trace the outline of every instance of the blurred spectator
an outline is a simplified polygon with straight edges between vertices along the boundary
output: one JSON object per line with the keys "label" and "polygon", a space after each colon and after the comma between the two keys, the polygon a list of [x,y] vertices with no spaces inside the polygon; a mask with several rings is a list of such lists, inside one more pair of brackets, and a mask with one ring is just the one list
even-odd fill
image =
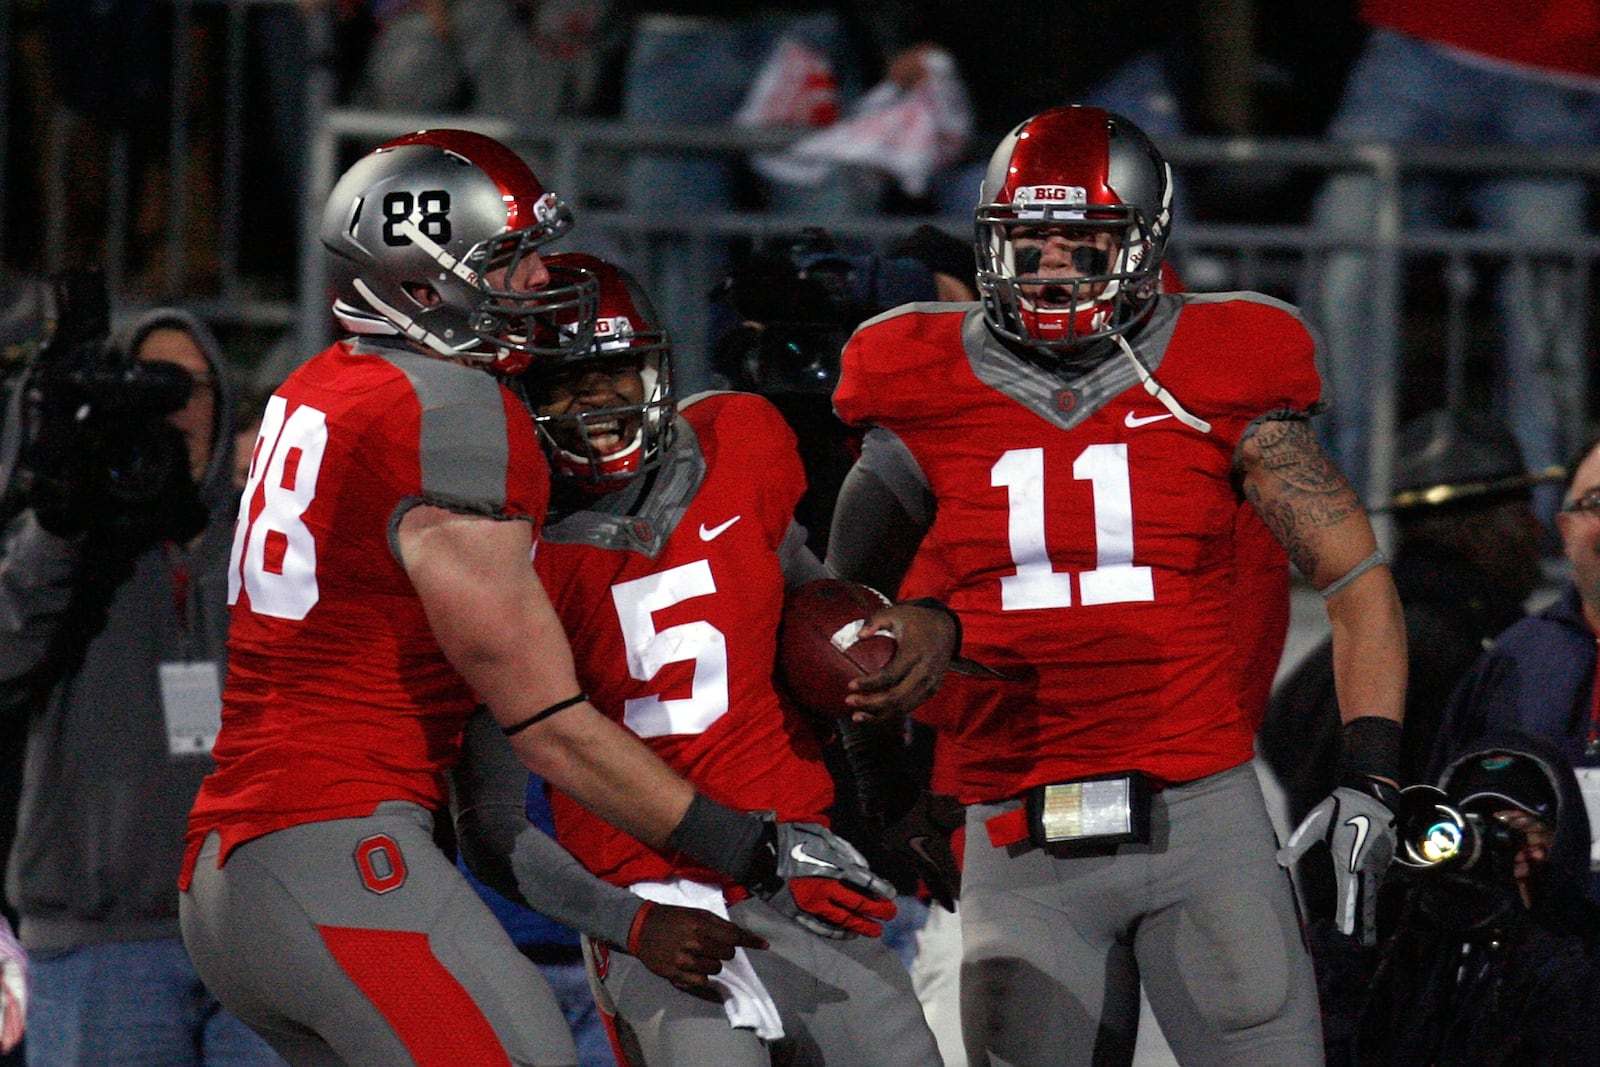
{"label": "blurred spectator", "polygon": [[[28,715],[27,751],[17,834],[6,871],[6,896],[21,915],[20,937],[34,955],[26,1048],[35,1067],[122,1063],[263,1065],[282,1063],[261,1040],[223,1010],[202,986],[179,938],[176,885],[188,808],[205,773],[220,714],[220,671],[227,628],[226,572],[237,498],[231,489],[231,407],[217,341],[202,323],[180,310],[156,309],[128,324],[113,349],[141,361],[138,379],[168,398],[156,405],[115,367],[116,395],[72,391],[102,364],[99,333],[87,326],[81,346],[52,345],[30,372],[43,398],[38,411],[8,413],[40,428],[2,465],[25,506],[9,510],[0,537],[0,704]],[[49,370],[70,368],[79,376],[50,378]]]}
{"label": "blurred spectator", "polygon": [[[1398,446],[1397,490],[1390,505],[1400,543],[1391,568],[1406,616],[1409,672],[1400,769],[1402,785],[1424,781],[1443,711],[1455,686],[1500,631],[1522,617],[1524,603],[1540,584],[1541,528],[1529,510],[1530,488],[1538,480],[1526,473],[1514,438],[1505,426],[1487,412],[1436,410],[1420,416],[1403,427]],[[1334,668],[1331,641],[1324,641],[1276,688],[1258,738],[1258,751],[1286,791],[1291,826],[1296,824],[1334,787],[1340,718],[1334,692]]]}
{"label": "blurred spectator", "polygon": [[[815,127],[829,125],[847,102],[855,99],[882,59],[874,22],[883,1],[849,5],[832,0],[805,0],[782,7],[755,8],[722,0],[625,0],[617,5],[632,18],[632,34],[622,80],[621,117],[625,122],[655,127],[719,127],[729,125],[746,104],[764,68],[788,54],[799,73],[792,102],[794,116]],[[708,334],[703,294],[725,267],[726,252],[720,240],[652,239],[645,256],[632,258],[630,264],[649,285],[668,330],[680,340],[679,389],[686,396],[712,385],[711,368],[700,358],[700,339]],[[693,219],[733,209],[741,201],[740,171],[730,166],[725,154],[636,151],[627,163],[627,207],[636,216]],[[781,187],[769,207],[819,218],[849,214],[866,205],[855,176],[846,171],[817,187]]]}
{"label": "blurred spectator", "polygon": [[[880,207],[894,196],[908,202],[927,198],[933,178],[960,158],[968,145],[973,117],[965,83],[949,51],[925,42],[901,52],[891,60],[887,76],[844,110],[838,120],[800,138],[779,152],[757,154],[751,161],[754,170],[769,181],[775,207],[809,207],[804,195],[848,181],[853,203],[832,200],[822,208],[837,213],[851,207]],[[811,117],[788,108],[765,106],[786,95],[781,86],[796,79],[780,77],[769,80],[766,69],[735,121],[748,126],[793,124]],[[780,57],[798,47],[791,40],[780,43]],[[800,86],[803,101],[805,81]]]}
{"label": "blurred spectator", "polygon": [[26,1026],[26,1019],[29,966],[27,953],[16,940],[8,920],[0,915],[0,1055],[7,1055],[16,1049],[21,1042]]}
{"label": "blurred spectator", "polygon": [[[1335,141],[1504,146],[1528,149],[1585,148],[1600,142],[1600,0],[1528,0],[1509,19],[1504,9],[1439,0],[1362,0],[1361,17],[1372,27],[1326,135]],[[1585,340],[1574,324],[1583,321],[1572,303],[1580,287],[1571,277],[1572,267],[1547,254],[1493,266],[1503,351],[1495,407],[1516,434],[1526,463],[1535,471],[1560,462],[1581,432],[1580,422],[1563,398],[1583,394]],[[1374,320],[1369,247],[1379,234],[1380,190],[1370,172],[1354,171],[1331,176],[1315,201],[1312,225],[1353,244],[1330,252],[1305,306],[1319,319],[1324,339],[1324,396],[1333,402],[1321,428],[1325,445],[1358,487],[1366,493],[1371,440],[1369,398],[1375,380],[1399,375],[1401,368],[1377,366],[1367,340]],[[1409,179],[1403,182],[1400,226],[1448,222],[1454,210],[1465,204],[1481,228],[1525,239],[1546,240],[1570,236],[1586,216],[1587,189],[1580,179],[1532,173],[1482,178],[1465,189],[1465,200],[1448,196],[1437,182]],[[1556,493],[1536,493],[1535,513],[1548,522],[1555,511]]]}
{"label": "blurred spectator", "polygon": [[[217,69],[216,25],[221,13],[204,5],[163,5],[144,0],[61,0],[48,4],[50,77],[54,100],[42,154],[47,219],[45,272],[56,273],[68,265],[61,257],[71,255],[73,266],[108,265],[107,224],[128,219],[130,258],[126,266],[131,288],[158,296],[214,290],[218,276],[216,180],[220,161],[215,104],[221,97],[209,84]],[[173,170],[172,92],[177,87],[187,91],[177,104],[185,116],[186,153]],[[166,234],[181,216],[182,264],[168,262]],[[114,182],[124,183],[128,200],[118,204],[110,191]],[[174,84],[180,70],[189,76],[186,87]],[[175,42],[175,24],[188,31]]]}
{"label": "blurred spectator", "polygon": [[[1600,688],[1595,671],[1597,636],[1600,632],[1600,444],[1592,440],[1573,462],[1557,525],[1573,577],[1554,604],[1516,623],[1500,634],[1451,698],[1433,755],[1435,769],[1491,731],[1510,728],[1554,741],[1579,778],[1592,823],[1600,811]],[[1591,847],[1588,885],[1589,899],[1600,904],[1600,851]]]}
{"label": "blurred spectator", "polygon": [[461,112],[500,116],[529,126],[555,119],[591,114],[604,89],[604,78],[623,44],[625,25],[609,0],[369,0],[375,33],[353,101],[359,106],[392,111],[421,112]]}

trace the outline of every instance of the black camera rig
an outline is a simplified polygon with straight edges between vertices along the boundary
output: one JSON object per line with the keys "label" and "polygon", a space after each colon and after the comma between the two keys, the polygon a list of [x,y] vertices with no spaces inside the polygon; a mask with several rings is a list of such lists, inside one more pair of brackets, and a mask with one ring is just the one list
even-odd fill
{"label": "black camera rig", "polygon": [[0,426],[0,525],[30,507],[53,532],[71,534],[92,526],[114,526],[131,512],[148,512],[173,498],[175,486],[189,489],[187,452],[180,435],[165,422],[166,416],[184,406],[194,385],[191,375],[175,364],[140,360],[109,341],[107,294],[103,276],[96,271],[66,274],[50,283],[48,304],[52,305],[37,344],[21,348],[26,354],[5,380],[4,422]]}

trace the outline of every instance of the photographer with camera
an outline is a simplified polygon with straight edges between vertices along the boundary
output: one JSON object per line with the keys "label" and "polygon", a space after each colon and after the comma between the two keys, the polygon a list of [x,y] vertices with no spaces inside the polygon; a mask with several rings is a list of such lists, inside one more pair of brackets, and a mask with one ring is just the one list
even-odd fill
{"label": "photographer with camera", "polygon": [[1600,930],[1600,912],[1584,898],[1589,823],[1574,772],[1553,743],[1530,735],[1505,731],[1485,738],[1450,761],[1435,785],[1405,789],[1397,815],[1396,863],[1385,891],[1398,913],[1391,933],[1380,946],[1371,975],[1352,967],[1343,990],[1324,1000],[1324,1012],[1351,1010],[1347,1040],[1328,1042],[1328,1063],[1334,1067],[1408,1067],[1427,1063],[1551,1067],[1594,1063],[1600,1041],[1593,956]]}
{"label": "photographer with camera", "polygon": [[90,277],[57,286],[54,329],[17,375],[7,407],[0,463],[0,705],[29,717],[17,835],[7,868],[6,895],[21,916],[20,937],[34,960],[26,1046],[28,1064],[278,1064],[282,1061],[203,989],[179,937],[177,882],[187,814],[201,780],[212,767],[209,748],[218,728],[227,621],[226,569],[237,497],[231,486],[231,413],[218,343],[205,325],[179,309],[149,311],[108,339],[103,286]]}

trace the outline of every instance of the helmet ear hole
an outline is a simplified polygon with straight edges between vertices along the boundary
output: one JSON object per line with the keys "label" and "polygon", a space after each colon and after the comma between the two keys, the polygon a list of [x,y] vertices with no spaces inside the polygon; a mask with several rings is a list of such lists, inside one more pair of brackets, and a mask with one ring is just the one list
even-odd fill
{"label": "helmet ear hole", "polygon": [[425,309],[438,306],[443,303],[443,298],[433,286],[423,283],[407,283],[402,287],[406,293],[418,307]]}

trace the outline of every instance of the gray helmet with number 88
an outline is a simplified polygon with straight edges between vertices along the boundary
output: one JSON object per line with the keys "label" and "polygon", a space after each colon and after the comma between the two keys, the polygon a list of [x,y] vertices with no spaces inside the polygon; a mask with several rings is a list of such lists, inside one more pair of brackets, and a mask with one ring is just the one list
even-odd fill
{"label": "gray helmet with number 88", "polygon": [[[436,129],[410,134],[384,144],[355,163],[334,186],[325,208],[319,237],[329,252],[334,314],[344,328],[356,334],[401,335],[429,353],[474,363],[504,374],[517,374],[533,362],[589,347],[597,281],[581,269],[550,267],[548,285],[532,291],[490,287],[486,277],[501,269],[510,280],[522,262],[573,227],[572,213],[514,152],[489,137],[463,130]],[[548,329],[555,306],[564,309],[563,330]]]}

